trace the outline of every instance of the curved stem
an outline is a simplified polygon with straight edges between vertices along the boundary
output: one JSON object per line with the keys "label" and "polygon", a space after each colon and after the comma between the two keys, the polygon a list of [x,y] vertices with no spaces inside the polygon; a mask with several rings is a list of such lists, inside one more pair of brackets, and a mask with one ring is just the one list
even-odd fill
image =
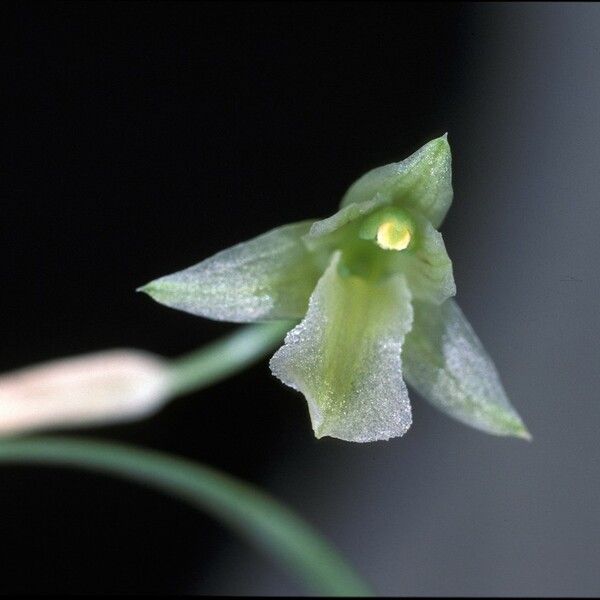
{"label": "curved stem", "polygon": [[276,347],[281,341],[285,335],[296,323],[288,321],[276,321],[246,326],[225,337],[180,358],[174,360],[171,364],[171,390],[173,395],[179,395],[198,390],[219,381],[259,360],[262,356]]}
{"label": "curved stem", "polygon": [[281,562],[298,575],[311,590],[322,595],[369,595],[369,589],[329,544],[315,531],[287,508],[252,486],[211,468],[159,452],[112,443],[73,438],[49,437],[32,438],[0,441],[0,463],[25,463],[48,464],[78,467],[136,480],[173,495],[212,515]]}

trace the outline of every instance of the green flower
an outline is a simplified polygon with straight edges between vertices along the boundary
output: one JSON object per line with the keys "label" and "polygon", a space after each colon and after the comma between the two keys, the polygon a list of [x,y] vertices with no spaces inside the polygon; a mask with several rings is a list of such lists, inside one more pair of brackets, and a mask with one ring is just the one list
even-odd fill
{"label": "green flower", "polygon": [[456,292],[451,263],[438,229],[452,203],[451,156],[446,136],[431,141],[405,160],[372,170],[355,182],[345,194],[339,211],[327,219],[288,224],[225,250],[193,266],[149,283],[141,289],[162,304],[212,319],[239,322],[293,319],[301,321],[287,335],[284,344],[271,359],[271,370],[282,382],[305,394],[315,434],[360,442],[388,439],[405,434],[412,422],[411,409],[405,380],[436,407],[467,424],[493,434],[529,437],[526,427],[508,401],[493,364],[452,297]]}

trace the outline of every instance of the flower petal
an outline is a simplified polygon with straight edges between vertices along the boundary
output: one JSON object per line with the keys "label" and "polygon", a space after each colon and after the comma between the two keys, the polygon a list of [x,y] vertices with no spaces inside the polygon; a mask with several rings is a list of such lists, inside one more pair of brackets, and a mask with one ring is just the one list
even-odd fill
{"label": "flower petal", "polygon": [[273,373],[286,384],[303,393],[307,400],[316,437],[329,436],[349,441],[363,442],[379,440],[404,435],[411,423],[411,411],[406,387],[402,378],[401,350],[405,335],[410,328],[412,320],[410,293],[403,277],[398,275],[376,284],[352,275],[341,276],[339,272],[340,253],[336,253],[330,265],[320,280],[311,298],[307,315],[299,325],[287,334],[284,346],[272,357],[271,366]]}
{"label": "flower petal", "polygon": [[403,351],[404,371],[408,383],[435,406],[458,420],[489,433],[499,435],[511,435],[529,439],[529,434],[522,421],[508,400],[492,361],[456,303],[451,299],[440,306],[422,302],[414,302],[414,326],[406,338]]}
{"label": "flower petal", "polygon": [[158,302],[183,311],[212,319],[236,322],[250,322],[259,320],[300,319],[306,312],[309,297],[324,268],[318,253],[309,251],[302,239],[309,229],[313,221],[306,221],[276,228],[251,240],[233,246],[191,267],[153,281],[140,289]]}
{"label": "flower petal", "polygon": [[314,222],[311,227],[308,235],[308,239],[322,237],[337,231],[345,225],[371,212],[380,207],[391,203],[390,197],[376,194],[374,197],[361,203],[350,204],[341,208],[330,217]]}
{"label": "flower petal", "polygon": [[388,196],[393,203],[403,207],[412,208],[431,221],[436,229],[441,224],[451,204],[453,194],[451,178],[451,154],[446,135],[431,141],[405,160],[387,165],[371,170],[355,182],[346,193],[341,204],[342,208],[358,203],[370,202],[377,195]]}
{"label": "flower petal", "polygon": [[405,251],[390,253],[394,272],[401,272],[405,275],[412,294],[415,299],[441,304],[456,293],[456,286],[454,280],[452,262],[448,256],[442,236],[431,224],[428,220],[422,217],[416,217],[417,229],[417,238],[412,246]]}

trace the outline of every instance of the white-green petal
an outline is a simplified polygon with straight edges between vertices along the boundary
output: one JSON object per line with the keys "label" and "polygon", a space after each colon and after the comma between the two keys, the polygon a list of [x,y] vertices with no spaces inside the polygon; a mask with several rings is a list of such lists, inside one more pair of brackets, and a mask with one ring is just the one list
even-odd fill
{"label": "white-green petal", "polygon": [[351,275],[341,276],[338,269],[340,254],[336,253],[330,265],[320,280],[310,300],[308,312],[304,320],[287,334],[284,346],[272,357],[271,366],[273,373],[286,384],[303,393],[307,399],[313,428],[317,437],[329,436],[349,441],[364,442],[387,439],[403,435],[411,425],[411,411],[406,387],[402,378],[401,350],[404,338],[412,323],[412,311],[409,291],[403,276],[397,275],[375,284]]}
{"label": "white-green petal", "polygon": [[516,436],[528,439],[529,435],[521,419],[509,402],[493,363],[458,306],[452,299],[439,306],[423,302],[413,302],[414,314],[413,328],[406,338],[403,351],[404,372],[407,382],[436,407],[462,422],[491,434]]}
{"label": "white-green petal", "polygon": [[456,287],[453,275],[452,262],[447,253],[442,235],[431,224],[428,220],[422,217],[416,217],[418,227],[414,247],[406,251],[389,253],[395,271],[401,272],[405,275],[413,296],[416,299],[440,304],[456,294]]}
{"label": "white-green petal", "polygon": [[437,228],[442,222],[452,202],[451,151],[445,135],[429,142],[408,158],[400,162],[390,164],[371,170],[355,182],[348,190],[343,198],[341,206],[346,207],[352,204],[370,202],[377,195],[388,196],[394,204],[414,209],[429,220]]}
{"label": "white-green petal", "polygon": [[310,295],[322,272],[318,262],[324,260],[308,250],[302,238],[310,228],[312,220],[279,227],[248,241],[233,246],[191,267],[160,278],[140,288],[158,302],[173,308],[211,319],[236,322],[248,322],[281,319],[301,319],[306,312]]}
{"label": "white-green petal", "polygon": [[329,217],[313,223],[308,234],[307,238],[318,238],[333,233],[349,223],[374,211],[374,210],[391,202],[388,196],[376,195],[372,198],[362,203],[351,204],[341,208],[335,213]]}

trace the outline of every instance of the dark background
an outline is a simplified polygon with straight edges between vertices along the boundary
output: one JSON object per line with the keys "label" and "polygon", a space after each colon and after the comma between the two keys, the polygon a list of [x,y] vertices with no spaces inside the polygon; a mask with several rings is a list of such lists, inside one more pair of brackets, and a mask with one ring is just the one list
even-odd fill
{"label": "dark background", "polygon": [[[12,7],[2,35],[5,157],[0,237],[2,268],[0,371],[35,362],[99,349],[127,346],[176,357],[232,329],[231,325],[207,321],[161,307],[134,291],[137,286],[278,225],[333,213],[345,188],[367,169],[405,157],[431,138],[448,131],[454,157],[455,202],[442,230],[455,267],[458,299],[497,364],[509,395],[534,435],[533,443],[484,436],[441,415],[413,394],[414,425],[405,438],[363,446],[313,438],[304,399],[271,378],[265,362],[217,386],[179,400],[146,422],[85,432],[182,454],[255,482],[295,508],[333,541],[382,594],[597,595],[600,591],[598,376],[600,228],[598,140],[600,136],[600,5],[498,4],[218,3],[97,3],[21,3]],[[218,525],[176,501],[129,483],[76,471],[14,467],[0,470],[1,592],[85,592],[302,593],[302,587]]]}

